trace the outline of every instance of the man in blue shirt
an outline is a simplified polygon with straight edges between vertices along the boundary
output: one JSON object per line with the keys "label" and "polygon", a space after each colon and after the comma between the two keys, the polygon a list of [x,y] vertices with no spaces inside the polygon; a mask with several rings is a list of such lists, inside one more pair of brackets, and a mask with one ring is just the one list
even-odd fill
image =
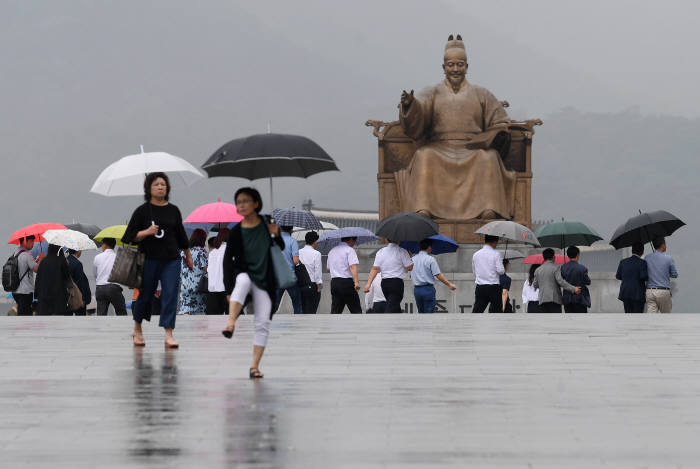
{"label": "man in blue shirt", "polygon": [[672,303],[670,287],[670,278],[677,278],[678,274],[673,260],[669,255],[665,254],[666,250],[665,238],[658,238],[653,240],[654,252],[646,256],[648,278],[647,283],[646,295],[647,309],[647,313],[670,313],[672,308]]}
{"label": "man in blue shirt", "polygon": [[[291,236],[293,226],[281,226],[281,235],[286,247],[282,251],[284,257],[288,263],[292,272],[295,276],[294,271],[294,266],[300,263],[298,241]],[[299,286],[295,285],[286,289],[277,289],[276,301],[272,311],[276,312],[280,304],[285,291],[288,293],[292,302],[294,314],[303,314],[301,292]]]}
{"label": "man in blue shirt", "polygon": [[456,286],[447,280],[441,272],[435,258],[429,255],[432,249],[431,243],[431,239],[424,239],[419,244],[420,248],[420,252],[413,257],[413,268],[411,271],[411,277],[414,287],[414,297],[417,305],[418,313],[433,313],[436,305],[436,297],[434,285],[435,277],[450,288],[451,290],[455,290]]}
{"label": "man in blue shirt", "polygon": [[561,267],[561,277],[572,285],[581,288],[581,292],[578,294],[565,290],[563,292],[563,302],[566,313],[587,313],[587,309],[591,306],[590,294],[587,286],[591,284],[587,268],[579,263],[580,251],[578,247],[574,246],[570,246],[567,250],[567,256],[570,260]]}

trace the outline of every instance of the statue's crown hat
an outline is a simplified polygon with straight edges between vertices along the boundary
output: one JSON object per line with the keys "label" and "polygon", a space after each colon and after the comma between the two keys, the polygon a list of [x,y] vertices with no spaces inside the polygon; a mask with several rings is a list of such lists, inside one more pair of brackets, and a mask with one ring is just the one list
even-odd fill
{"label": "statue's crown hat", "polygon": [[457,48],[462,50],[465,51],[465,48],[461,35],[457,34],[455,39],[454,35],[450,35],[447,42],[445,46],[445,52],[450,49]]}

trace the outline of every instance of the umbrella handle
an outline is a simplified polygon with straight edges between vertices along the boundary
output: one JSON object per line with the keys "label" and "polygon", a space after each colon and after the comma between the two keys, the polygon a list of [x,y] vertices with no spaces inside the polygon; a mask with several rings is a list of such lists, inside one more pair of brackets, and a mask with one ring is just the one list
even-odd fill
{"label": "umbrella handle", "polygon": [[[163,238],[165,234],[163,230],[161,229],[154,237],[159,239]],[[156,225],[155,224],[155,223],[152,219],[152,226]]]}

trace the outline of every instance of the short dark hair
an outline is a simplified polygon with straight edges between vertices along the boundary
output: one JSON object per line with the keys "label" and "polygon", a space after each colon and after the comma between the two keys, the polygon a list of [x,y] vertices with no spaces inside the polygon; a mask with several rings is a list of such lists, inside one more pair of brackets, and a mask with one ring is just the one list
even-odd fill
{"label": "short dark hair", "polygon": [[502,262],[504,267],[509,265],[509,259],[505,258],[504,258]]}
{"label": "short dark hair", "polygon": [[287,225],[283,225],[285,226],[281,226],[280,229],[285,232],[290,233],[293,231],[293,226]]}
{"label": "short dark hair", "polygon": [[426,238],[426,239],[421,240],[419,243],[419,248],[421,251],[425,251],[426,250],[432,246],[432,240]]}
{"label": "short dark hair", "polygon": [[306,245],[311,245],[316,242],[319,238],[318,232],[314,231],[310,231],[306,233],[305,237],[305,241]]}
{"label": "short dark hair", "polygon": [[568,258],[572,259],[576,258],[579,254],[580,253],[580,249],[578,247],[574,246],[570,246],[569,248],[568,246],[566,253]]}
{"label": "short dark hair", "polygon": [[77,252],[78,252],[77,250],[69,249],[67,249],[67,251],[69,255],[73,255]]}
{"label": "short dark hair", "polygon": [[545,261],[549,260],[553,260],[555,256],[555,253],[553,249],[551,248],[546,248],[542,253],[543,257]]}
{"label": "short dark hair", "polygon": [[632,253],[641,256],[644,252],[644,244],[640,242],[637,242],[632,245]]}
{"label": "short dark hair", "polygon": [[341,238],[341,242],[346,242],[352,240],[357,240],[357,238],[356,236],[352,236],[350,237],[343,237]]}
{"label": "short dark hair", "polygon": [[654,239],[653,238],[652,244],[654,248],[658,250],[661,246],[665,244],[665,238],[663,237],[658,237]]}
{"label": "short dark hair", "polygon": [[489,235],[485,235],[485,243],[491,243],[499,241],[499,237],[497,236]]}
{"label": "short dark hair", "polygon": [[216,248],[216,244],[217,238],[216,236],[211,236],[207,241],[208,246],[211,248]]}
{"label": "short dark hair", "polygon": [[36,239],[34,235],[30,235],[28,236],[19,238],[19,242],[20,244],[26,241],[34,240]]}
{"label": "short dark hair", "polygon": [[202,229],[196,228],[192,233],[189,239],[189,248],[196,247],[204,247],[206,240],[207,233]]}
{"label": "short dark hair", "polygon": [[107,245],[110,249],[114,249],[114,248],[116,245],[116,240],[115,238],[107,237],[102,239],[102,243],[103,245]]}
{"label": "short dark hair", "polygon": [[258,190],[252,187],[242,187],[244,188],[239,188],[236,192],[234,196],[234,202],[236,202],[237,198],[240,194],[245,194],[249,195],[252,199],[254,203],[258,203],[258,207],[254,210],[259,214],[263,206],[262,198]]}
{"label": "short dark hair", "polygon": [[146,202],[149,202],[151,198],[151,187],[156,179],[161,178],[165,180],[166,186],[166,191],[165,200],[168,201],[171,188],[169,178],[166,173],[162,172],[153,172],[147,174],[144,181],[144,198]]}

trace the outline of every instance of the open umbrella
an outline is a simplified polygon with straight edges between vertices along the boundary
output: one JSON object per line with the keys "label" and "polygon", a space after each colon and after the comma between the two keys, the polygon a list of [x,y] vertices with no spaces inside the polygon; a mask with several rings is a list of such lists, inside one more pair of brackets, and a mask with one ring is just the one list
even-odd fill
{"label": "open umbrella", "polygon": [[250,180],[270,178],[271,206],[274,207],[272,178],[281,176],[306,178],[314,174],[327,171],[337,171],[338,169],[332,158],[317,144],[308,138],[296,135],[269,133],[263,134],[258,134],[232,140],[221,147],[202,165],[202,169],[211,177],[227,176],[244,178]]}
{"label": "open umbrella", "polygon": [[358,245],[377,241],[377,236],[369,230],[359,227],[345,227],[335,230],[330,230],[325,232],[320,238],[318,244],[318,249],[322,252],[327,252],[340,243],[342,238],[355,237],[357,238],[356,245]]}
{"label": "open umbrella", "polygon": [[139,195],[143,194],[143,185],[146,173],[163,172],[167,173],[172,184],[177,185],[190,185],[204,177],[201,171],[182,158],[163,152],[150,152],[144,153],[142,148],[142,153],[126,156],[111,164],[102,171],[91,188],[91,192],[107,196],[116,196]]}
{"label": "open umbrella", "polygon": [[57,230],[49,230],[44,233],[44,237],[48,243],[72,250],[79,251],[97,249],[95,242],[84,233],[78,231],[67,229],[61,229]]}
{"label": "open umbrella", "polygon": [[550,223],[538,229],[535,234],[542,247],[549,247],[563,249],[569,246],[589,246],[596,241],[603,239],[598,233],[581,222],[563,221]]}
{"label": "open umbrella", "polygon": [[519,251],[512,249],[507,249],[503,251],[499,251],[500,254],[503,259],[513,260],[514,259],[522,259],[526,257],[524,254]]}
{"label": "open umbrella", "polygon": [[67,229],[77,231],[86,234],[90,238],[94,238],[101,230],[101,228],[95,225],[80,223],[73,223],[71,224],[65,224]]}
{"label": "open umbrella", "polygon": [[273,209],[273,216],[275,221],[278,226],[293,226],[314,230],[324,229],[321,223],[310,211],[293,208],[286,208],[284,209]]}
{"label": "open umbrella", "polygon": [[380,222],[376,231],[377,235],[396,242],[409,241],[419,241],[439,233],[439,228],[438,224],[428,217],[415,212],[403,212],[387,217]]}
{"label": "open umbrella", "polygon": [[319,230],[310,230],[299,227],[295,227],[292,233],[292,237],[298,241],[305,241],[306,234],[310,231],[316,231],[319,236],[322,236],[325,232],[338,229],[339,227],[329,222],[321,221],[320,222],[323,228]]}
{"label": "open umbrella", "polygon": [[114,238],[119,246],[124,246],[126,245],[120,241],[126,231],[127,225],[114,225],[103,229],[94,237],[94,241],[101,243],[104,238]]}
{"label": "open umbrella", "polygon": [[642,213],[629,219],[617,228],[612,236],[610,243],[617,249],[631,246],[637,242],[645,243],[650,242],[655,238],[669,236],[681,227],[685,225],[685,223],[672,214],[666,211],[661,210],[652,212]]}
{"label": "open umbrella", "polygon": [[[431,254],[436,255],[456,252],[459,246],[457,242],[450,238],[441,234],[437,234],[426,238],[432,240],[432,247]],[[419,242],[413,241],[402,241],[399,246],[414,254],[419,252]]]}
{"label": "open umbrella", "polygon": [[237,222],[244,218],[238,213],[235,205],[223,202],[219,198],[218,202],[206,204],[196,208],[185,218],[184,223],[212,223],[210,224]]}
{"label": "open umbrella", "polygon": [[534,246],[539,247],[540,243],[535,235],[529,228],[514,222],[506,220],[501,220],[488,223],[474,232],[478,234],[497,236],[502,239],[519,243],[529,244]]}
{"label": "open umbrella", "polygon": [[19,244],[19,239],[28,237],[29,236],[34,236],[37,241],[43,241],[44,239],[42,235],[47,231],[53,229],[67,229],[64,225],[56,223],[37,223],[25,227],[18,230],[13,233],[8,241],[8,244]]}
{"label": "open umbrella", "polygon": [[[536,264],[540,265],[544,263],[544,259],[542,254],[537,254],[526,257],[521,263],[524,264]],[[559,254],[555,254],[555,258],[554,260],[555,264],[562,265],[569,261],[564,255]]]}

